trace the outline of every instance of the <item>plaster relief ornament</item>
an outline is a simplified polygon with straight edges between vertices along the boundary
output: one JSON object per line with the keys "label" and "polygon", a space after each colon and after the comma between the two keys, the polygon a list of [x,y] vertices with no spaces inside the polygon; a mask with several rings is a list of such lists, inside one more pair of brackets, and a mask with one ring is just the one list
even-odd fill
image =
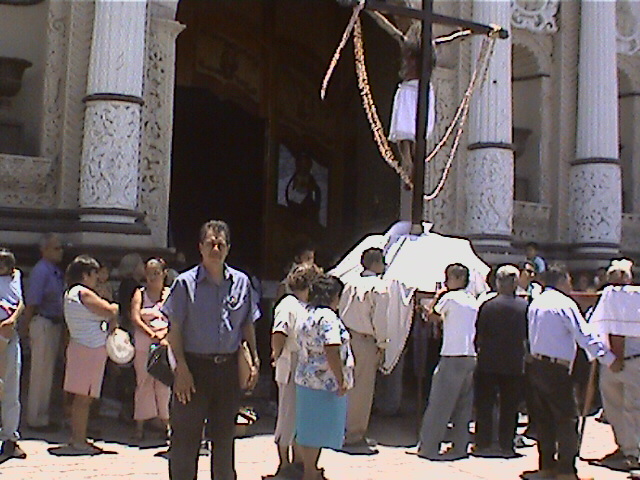
{"label": "plaster relief ornament", "polygon": [[616,5],[616,21],[617,49],[619,53],[630,55],[636,54],[640,49],[640,2],[633,0],[617,0]]}
{"label": "plaster relief ornament", "polygon": [[514,27],[526,29],[535,33],[553,33],[558,31],[558,27],[556,21],[556,16],[558,12],[560,0],[511,0],[512,14],[511,22]]}

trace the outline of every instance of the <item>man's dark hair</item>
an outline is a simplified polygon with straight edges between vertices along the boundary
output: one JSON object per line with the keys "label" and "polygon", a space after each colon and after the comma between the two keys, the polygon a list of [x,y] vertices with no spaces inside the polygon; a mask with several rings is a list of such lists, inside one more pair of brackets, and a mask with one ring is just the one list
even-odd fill
{"label": "man's dark hair", "polygon": [[88,274],[94,271],[98,271],[101,265],[92,257],[88,255],[78,255],[68,266],[65,275],[66,282],[69,287],[81,283],[83,279],[84,274]]}
{"label": "man's dark hair", "polygon": [[447,266],[445,270],[450,275],[456,278],[465,280],[463,287],[464,289],[468,286],[470,278],[469,269],[464,265],[460,263],[454,263]]}
{"label": "man's dark hair", "polygon": [[16,264],[16,260],[14,255],[9,249],[5,248],[0,248],[0,265],[6,267],[10,270],[14,269]]}
{"label": "man's dark hair", "polygon": [[532,248],[536,250],[536,251],[539,250],[539,245],[535,242],[529,242],[525,245],[525,249],[528,248]]}
{"label": "man's dark hair", "polygon": [[369,269],[374,263],[379,262],[384,262],[384,254],[382,249],[373,247],[367,249],[362,253],[361,258],[361,264],[365,269]]}
{"label": "man's dark hair", "polygon": [[542,279],[543,283],[547,286],[555,287],[564,280],[565,280],[568,274],[567,266],[560,264],[554,264],[547,269],[542,275]]}
{"label": "man's dark hair", "polygon": [[342,281],[336,277],[325,274],[323,274],[316,277],[312,282],[309,294],[309,303],[311,306],[318,307],[323,306],[328,307],[336,296],[340,296],[344,287],[344,285]]}
{"label": "man's dark hair", "polygon": [[286,282],[290,289],[294,291],[303,291],[309,289],[315,278],[322,273],[321,272],[320,268],[314,264],[296,264],[291,269],[286,278]]}
{"label": "man's dark hair", "polygon": [[208,233],[212,231],[217,234],[224,234],[227,245],[231,245],[230,229],[227,223],[221,220],[210,220],[204,223],[200,229],[199,240],[202,243],[205,239]]}

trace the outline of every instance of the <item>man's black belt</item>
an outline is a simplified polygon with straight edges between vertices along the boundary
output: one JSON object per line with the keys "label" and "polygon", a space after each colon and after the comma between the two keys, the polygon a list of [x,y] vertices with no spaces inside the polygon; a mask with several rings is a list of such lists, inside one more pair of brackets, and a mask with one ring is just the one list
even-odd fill
{"label": "man's black belt", "polygon": [[185,355],[194,358],[201,360],[211,361],[215,364],[221,364],[226,362],[234,358],[237,354],[234,353],[230,354],[205,354],[201,353],[185,352]]}
{"label": "man's black belt", "polygon": [[630,356],[624,357],[624,360],[630,360],[638,358],[640,358],[640,354],[634,354],[636,355],[632,355]]}

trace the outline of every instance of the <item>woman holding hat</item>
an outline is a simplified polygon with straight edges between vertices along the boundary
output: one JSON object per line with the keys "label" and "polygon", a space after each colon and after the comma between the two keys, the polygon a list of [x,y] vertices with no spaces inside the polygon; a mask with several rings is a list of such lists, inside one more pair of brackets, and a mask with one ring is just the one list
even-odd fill
{"label": "woman holding hat", "polygon": [[71,439],[68,446],[62,449],[69,450],[66,454],[86,454],[91,455],[101,453],[100,449],[89,442],[86,437],[89,410],[93,399],[99,398],[107,358],[106,343],[108,332],[116,328],[119,306],[102,298],[94,291],[98,281],[99,262],[87,255],[80,255],[71,262],[66,271],[66,279],[68,287],[64,295],[64,314],[70,336],[66,354],[66,366],[64,384],[64,390],[74,395],[71,410]]}
{"label": "woman holding hat", "polygon": [[147,371],[147,361],[151,345],[162,342],[167,334],[168,330],[168,323],[166,318],[160,310],[169,293],[169,288],[165,286],[167,267],[165,261],[160,258],[150,258],[145,264],[146,286],[138,288],[133,295],[131,303],[131,316],[132,322],[135,327],[135,352],[134,363],[137,383],[134,400],[134,418],[136,426],[135,440],[142,440],[144,436],[144,422],[158,417],[166,433],[169,419],[169,405],[171,392],[170,388],[152,376]]}

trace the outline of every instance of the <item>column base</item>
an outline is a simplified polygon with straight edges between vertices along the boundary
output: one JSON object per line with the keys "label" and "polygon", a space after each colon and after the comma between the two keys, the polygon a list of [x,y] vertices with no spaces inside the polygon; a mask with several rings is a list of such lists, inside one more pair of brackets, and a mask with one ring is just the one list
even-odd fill
{"label": "column base", "polygon": [[132,210],[120,209],[88,208],[83,208],[78,210],[79,216],[81,222],[96,223],[132,224],[139,220],[143,219],[144,215],[138,212]]}

